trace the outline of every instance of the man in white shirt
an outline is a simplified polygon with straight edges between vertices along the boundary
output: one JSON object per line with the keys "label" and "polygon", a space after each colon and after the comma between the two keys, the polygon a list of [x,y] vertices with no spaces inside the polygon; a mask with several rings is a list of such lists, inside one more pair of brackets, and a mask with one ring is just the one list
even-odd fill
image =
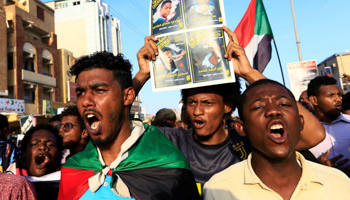
{"label": "man in white shirt", "polygon": [[320,162],[335,167],[337,167],[343,171],[348,175],[350,175],[350,162],[348,162],[350,158],[349,146],[350,144],[350,116],[341,113],[342,105],[341,92],[337,85],[337,81],[333,78],[325,76],[319,76],[310,81],[307,90],[310,102],[314,105],[314,115],[320,120],[326,131],[326,138],[318,145],[309,150],[314,154],[316,158],[320,159]]}

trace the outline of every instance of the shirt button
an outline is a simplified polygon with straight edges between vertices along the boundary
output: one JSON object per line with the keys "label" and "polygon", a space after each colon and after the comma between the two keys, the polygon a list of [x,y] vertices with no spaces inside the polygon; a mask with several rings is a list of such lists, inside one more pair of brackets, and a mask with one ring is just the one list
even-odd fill
{"label": "shirt button", "polygon": [[108,186],[108,182],[104,182],[104,186],[107,187]]}

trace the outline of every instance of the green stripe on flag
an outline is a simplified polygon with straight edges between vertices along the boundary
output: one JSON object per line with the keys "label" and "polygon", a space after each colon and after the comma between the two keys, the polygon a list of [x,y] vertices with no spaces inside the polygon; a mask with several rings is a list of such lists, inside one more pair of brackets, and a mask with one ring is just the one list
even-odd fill
{"label": "green stripe on flag", "polygon": [[271,39],[275,39],[274,38],[266,13],[262,0],[256,0],[256,11],[255,20],[254,35],[260,35],[269,34],[271,37]]}

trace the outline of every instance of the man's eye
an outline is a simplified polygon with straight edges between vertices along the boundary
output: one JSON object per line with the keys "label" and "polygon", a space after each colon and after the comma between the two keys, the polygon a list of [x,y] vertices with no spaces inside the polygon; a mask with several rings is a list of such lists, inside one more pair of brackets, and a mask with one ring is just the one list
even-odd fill
{"label": "man's eye", "polygon": [[31,145],[33,146],[37,146],[39,144],[37,143],[32,143]]}
{"label": "man's eye", "polygon": [[78,96],[84,95],[85,92],[76,92],[77,97],[80,97]]}
{"label": "man's eye", "polygon": [[52,147],[56,146],[55,145],[54,143],[48,143],[47,146]]}
{"label": "man's eye", "polygon": [[194,101],[190,101],[186,103],[189,105],[194,105],[196,103]]}
{"label": "man's eye", "polygon": [[205,102],[206,105],[212,105],[214,103],[212,102]]}
{"label": "man's eye", "polygon": [[96,89],[95,91],[98,93],[102,93],[106,91],[107,90],[101,89]]}
{"label": "man's eye", "polygon": [[263,109],[263,106],[257,106],[252,110],[258,110]]}

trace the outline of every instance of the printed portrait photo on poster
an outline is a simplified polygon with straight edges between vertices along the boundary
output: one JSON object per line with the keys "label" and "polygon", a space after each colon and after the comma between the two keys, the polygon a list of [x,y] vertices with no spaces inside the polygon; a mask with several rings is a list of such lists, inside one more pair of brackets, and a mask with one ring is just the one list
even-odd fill
{"label": "printed portrait photo on poster", "polygon": [[179,31],[184,29],[184,25],[182,16],[182,8],[180,0],[153,0],[151,6],[151,12],[152,10],[151,17],[151,34],[154,35],[158,35],[176,31]]}
{"label": "printed portrait photo on poster", "polygon": [[178,85],[182,85],[187,84],[191,82],[190,72],[189,71],[188,58],[186,54],[185,35],[182,33],[179,34],[169,35],[168,36],[160,37],[156,43],[159,52],[159,56],[157,56],[156,60],[153,64],[153,73],[155,77],[155,87],[157,88],[173,86]]}
{"label": "printed portrait photo on poster", "polygon": [[191,61],[192,74],[194,83],[231,78],[232,73],[230,69],[229,61],[224,58],[225,52],[225,40],[224,35],[222,28],[213,28],[213,29],[194,31],[187,34],[188,36],[187,40],[188,42]]}
{"label": "printed portrait photo on poster", "polygon": [[221,4],[220,0],[184,0],[184,6],[186,25],[187,28],[193,28],[207,26],[218,25],[222,25],[223,23],[222,15],[221,10]]}

